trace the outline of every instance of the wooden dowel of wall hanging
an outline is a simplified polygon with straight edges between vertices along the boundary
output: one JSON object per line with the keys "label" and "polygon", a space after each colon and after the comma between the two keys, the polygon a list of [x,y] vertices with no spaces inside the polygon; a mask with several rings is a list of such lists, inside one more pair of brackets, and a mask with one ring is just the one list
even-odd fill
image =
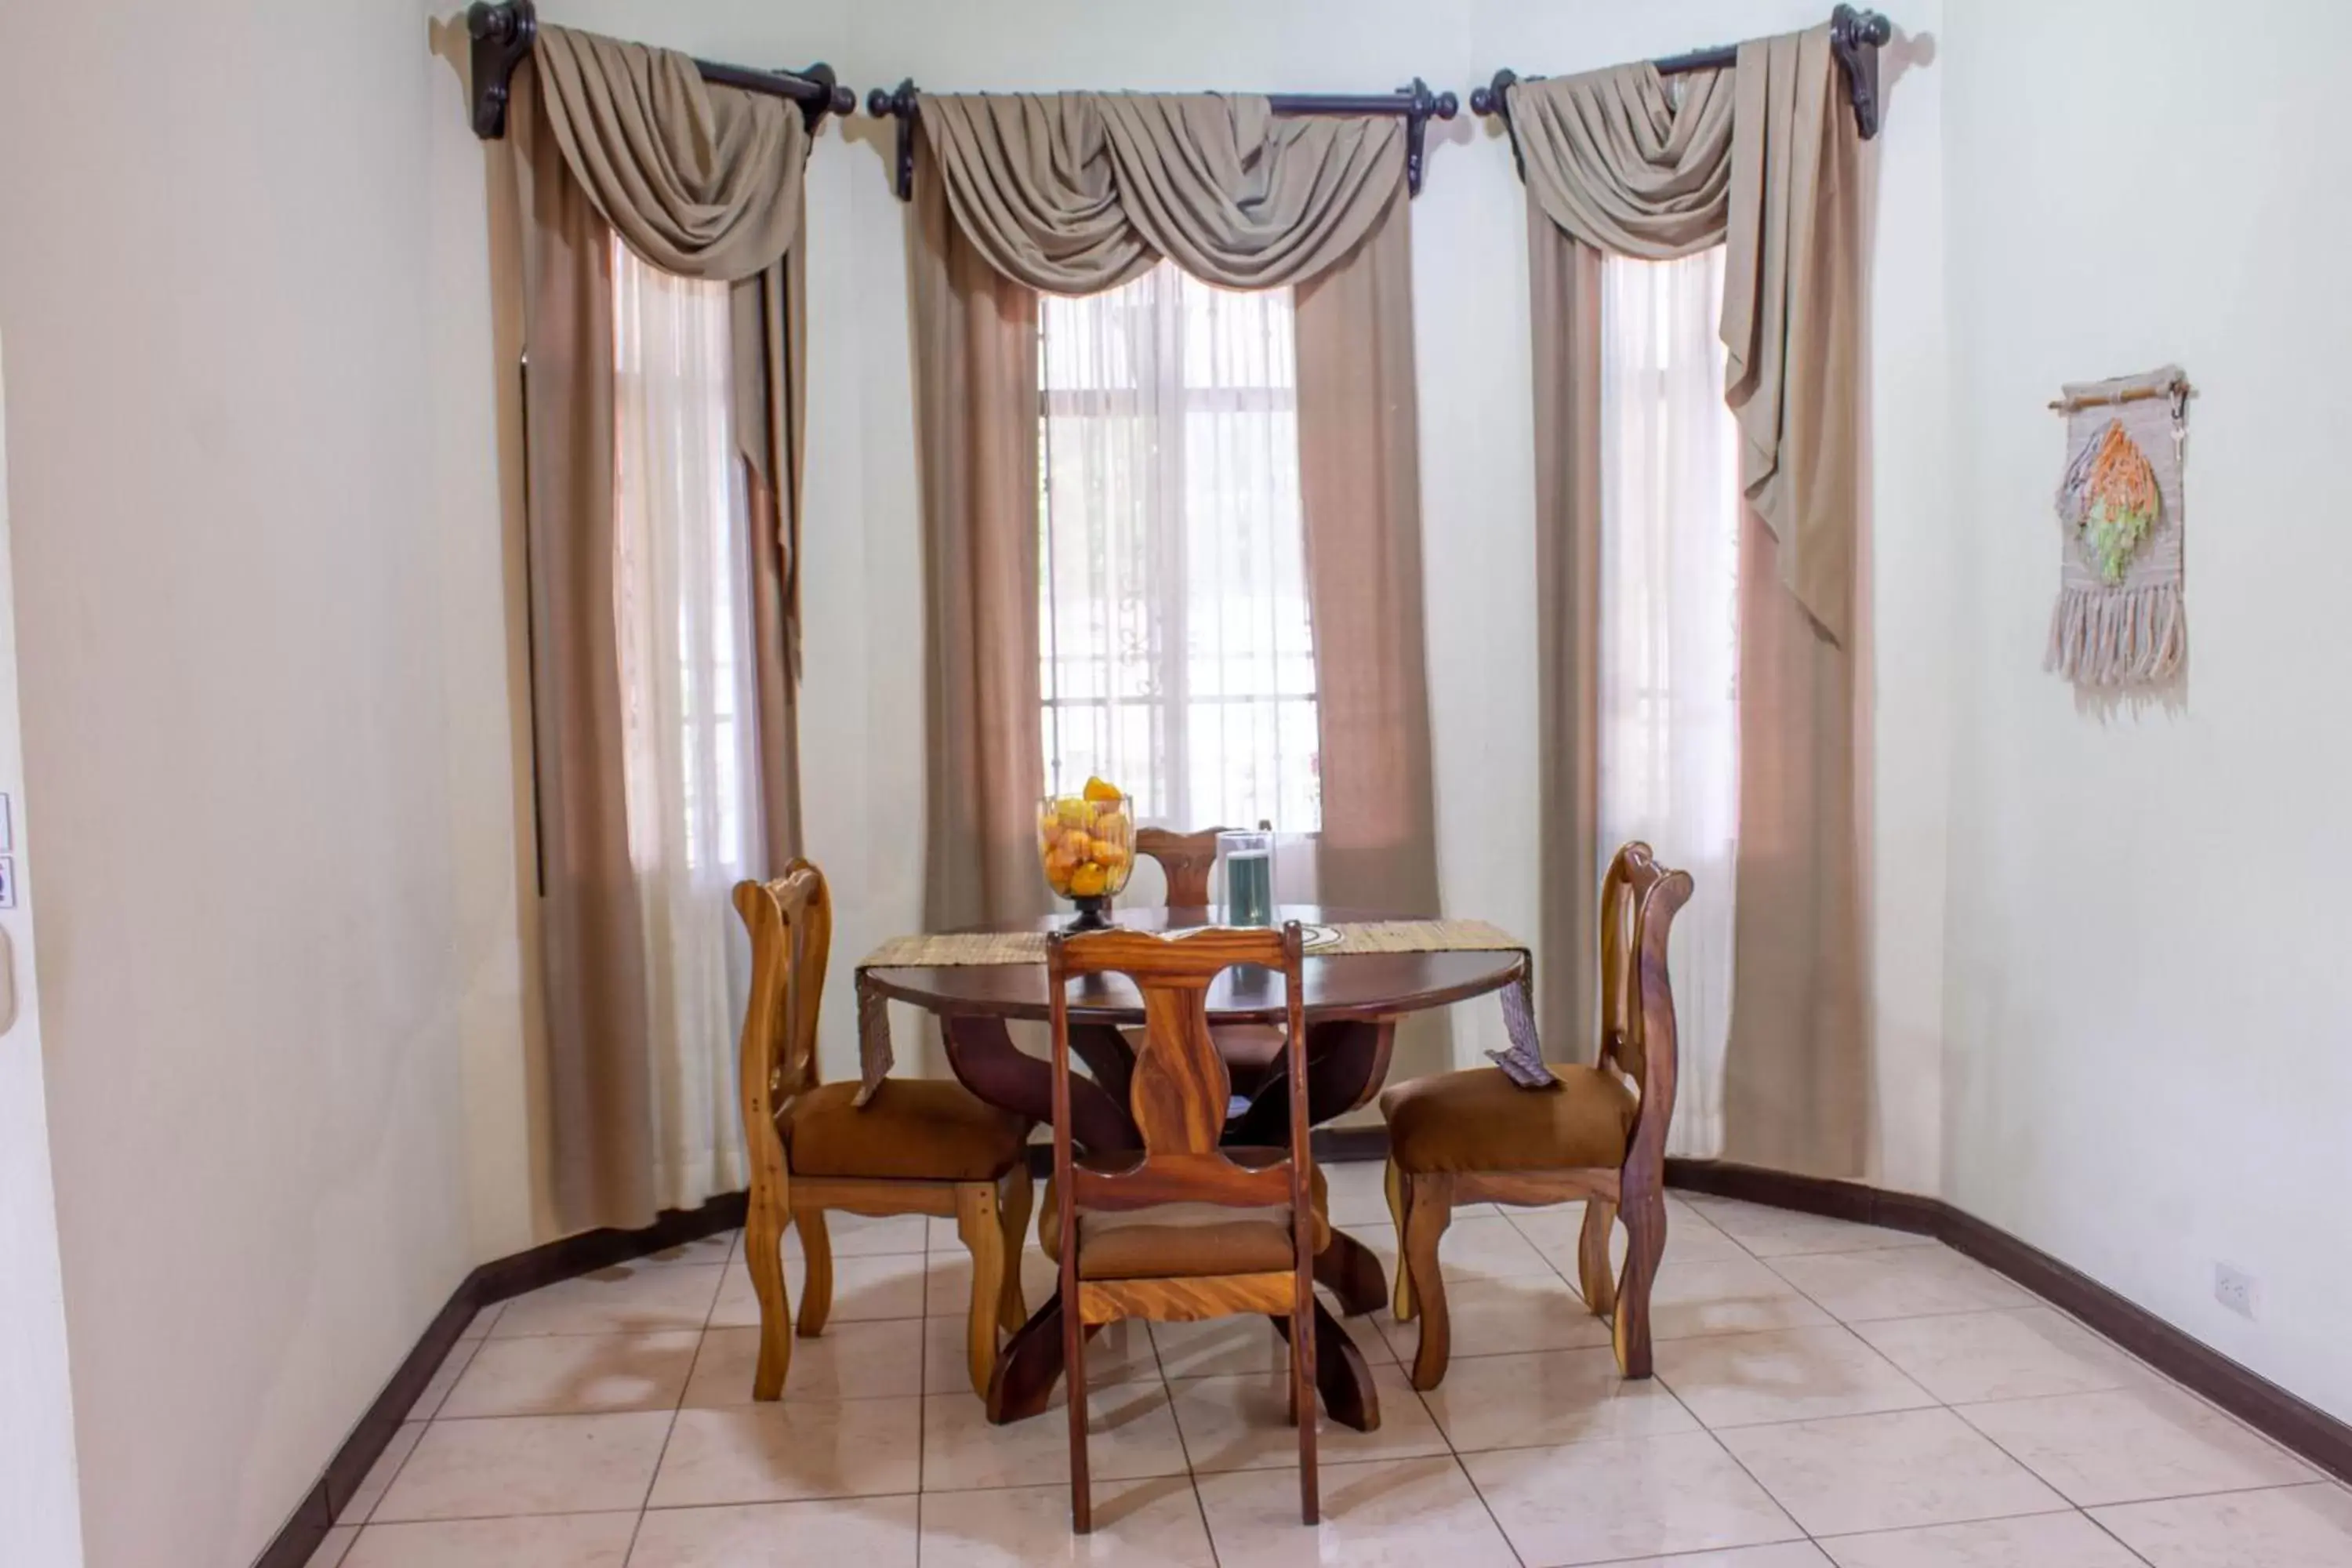
{"label": "wooden dowel of wall hanging", "polygon": [[2066,413],[2082,408],[2126,403],[2160,397],[2169,398],[2177,393],[2184,397],[2194,392],[2189,384],[2184,381],[2165,385],[2134,388],[2115,395],[2084,396],[2074,399],[2060,398],[2051,400],[2047,406],[2053,411]]}

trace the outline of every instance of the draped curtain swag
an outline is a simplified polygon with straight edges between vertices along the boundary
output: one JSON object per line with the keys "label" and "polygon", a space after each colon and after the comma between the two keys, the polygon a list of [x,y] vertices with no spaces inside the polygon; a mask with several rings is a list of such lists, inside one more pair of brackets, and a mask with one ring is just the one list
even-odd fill
{"label": "draped curtain swag", "polygon": [[797,270],[786,262],[802,224],[807,128],[795,109],[779,100],[704,83],[688,56],[542,25],[529,69],[518,74],[514,143],[524,240],[529,537],[531,566],[533,710],[544,888],[542,913],[555,1206],[567,1227],[645,1225],[656,1205],[645,952],[627,838],[618,655],[614,625],[614,379],[609,232],[665,271],[733,284],[734,424],[751,484],[752,603],[761,784],[770,862],[779,868],[799,847],[796,704],[803,310]]}
{"label": "draped curtain swag", "polygon": [[1669,259],[1725,243],[1726,398],[1741,427],[1741,484],[1752,511],[1743,525],[1740,668],[1740,813],[1733,1013],[1726,1061],[1726,1155],[1826,1174],[1857,1174],[1863,1155],[1868,1060],[1861,1017],[1851,601],[1859,514],[1860,149],[1851,121],[1838,114],[1838,72],[1826,27],[1740,45],[1733,68],[1681,75],[1675,94],[1651,64],[1513,86],[1509,116],[1527,181],[1538,446],[1538,552],[1546,882],[1541,935],[1547,1031],[1557,1040],[1591,1034],[1597,842],[1601,485],[1601,255]]}
{"label": "draped curtain swag", "polygon": [[923,96],[915,236],[916,356],[932,631],[928,922],[933,928],[1036,914],[1046,900],[1034,862],[1034,803],[1042,786],[1037,648],[1035,289],[1074,295],[1117,288],[1165,257],[1204,281],[1244,289],[1297,286],[1301,486],[1320,725],[1323,899],[1407,912],[1435,913],[1436,886],[1420,572],[1420,526],[1404,125],[1391,117],[1276,117],[1262,97],[1065,95]]}

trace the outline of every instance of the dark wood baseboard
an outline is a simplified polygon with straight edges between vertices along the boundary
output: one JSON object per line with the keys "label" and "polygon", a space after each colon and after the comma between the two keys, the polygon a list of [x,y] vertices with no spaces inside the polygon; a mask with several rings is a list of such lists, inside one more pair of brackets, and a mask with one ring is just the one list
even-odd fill
{"label": "dark wood baseboard", "polygon": [[2313,1464],[2341,1479],[2352,1480],[2352,1427],[2253,1372],[2066,1263],[1986,1221],[1937,1199],[1726,1163],[1669,1160],[1668,1186],[1928,1235],[2002,1274]]}
{"label": "dark wood baseboard", "polygon": [[695,1210],[664,1212],[651,1226],[635,1230],[599,1229],[568,1237],[482,1265],[467,1274],[328,1464],[324,1472],[259,1558],[255,1568],[304,1568],[476,1314],[483,1308],[531,1290],[738,1227],[744,1222],[745,1194],[720,1194]]}
{"label": "dark wood baseboard", "polygon": [[[1723,1162],[1669,1160],[1669,1187],[1932,1236],[2014,1280],[2325,1471],[2352,1482],[2352,1428],[2047,1253],[1938,1199]],[[475,1314],[486,1305],[740,1226],[744,1219],[745,1194],[721,1195],[694,1211],[669,1211],[644,1230],[596,1230],[562,1239],[478,1267],[460,1284],[255,1568],[303,1568]],[[1313,1133],[1315,1158],[1334,1163],[1383,1160],[1387,1150],[1384,1127],[1325,1128]],[[1031,1146],[1032,1169],[1050,1170],[1050,1144]]]}

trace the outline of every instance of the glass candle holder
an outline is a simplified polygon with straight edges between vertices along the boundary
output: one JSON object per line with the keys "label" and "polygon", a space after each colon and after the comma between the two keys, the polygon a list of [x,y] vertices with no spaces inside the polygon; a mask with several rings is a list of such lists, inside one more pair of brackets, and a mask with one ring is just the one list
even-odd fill
{"label": "glass candle holder", "polygon": [[1274,881],[1274,834],[1264,830],[1234,830],[1218,835],[1218,855],[1223,872],[1224,906],[1227,923],[1237,926],[1271,926],[1275,921]]}

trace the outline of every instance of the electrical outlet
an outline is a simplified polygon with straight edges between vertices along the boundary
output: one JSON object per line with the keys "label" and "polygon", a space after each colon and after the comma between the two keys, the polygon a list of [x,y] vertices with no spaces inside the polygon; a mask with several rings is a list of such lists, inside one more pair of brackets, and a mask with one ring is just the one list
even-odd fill
{"label": "electrical outlet", "polygon": [[2226,1263],[2216,1262],[2213,1290],[2216,1300],[2231,1310],[2250,1320],[2257,1319],[2260,1303],[2259,1283],[2253,1277]]}

